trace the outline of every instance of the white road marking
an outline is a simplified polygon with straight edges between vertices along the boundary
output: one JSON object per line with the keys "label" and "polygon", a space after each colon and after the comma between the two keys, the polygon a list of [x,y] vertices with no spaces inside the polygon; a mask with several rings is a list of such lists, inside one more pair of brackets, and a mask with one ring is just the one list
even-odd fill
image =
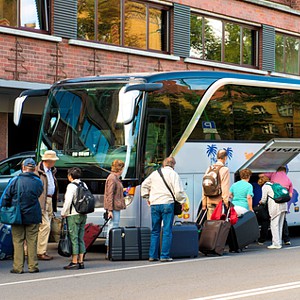
{"label": "white road marking", "polygon": [[[216,257],[204,257],[185,260],[161,263],[159,262],[155,263],[155,262],[144,265],[138,266],[113,269],[98,271],[85,273],[81,273],[51,277],[42,278],[19,281],[3,283],[0,284],[0,287],[22,284],[40,282],[45,281],[58,280],[77,277],[89,276],[94,275],[111,273],[123,271],[128,271],[132,270],[139,269],[154,267],[162,267],[169,266],[175,264],[189,263],[198,261],[222,259],[229,258],[229,256],[220,256]],[[25,276],[23,275],[17,275],[20,276]]]}
{"label": "white road marking", "polygon": [[265,287],[246,290],[239,291],[230,293],[221,294],[210,296],[191,299],[192,300],[211,300],[209,299],[218,300],[223,300],[238,299],[252,296],[266,294],[278,292],[288,290],[300,288],[300,281],[295,281],[297,282],[292,282],[281,284],[270,286],[265,286]]}

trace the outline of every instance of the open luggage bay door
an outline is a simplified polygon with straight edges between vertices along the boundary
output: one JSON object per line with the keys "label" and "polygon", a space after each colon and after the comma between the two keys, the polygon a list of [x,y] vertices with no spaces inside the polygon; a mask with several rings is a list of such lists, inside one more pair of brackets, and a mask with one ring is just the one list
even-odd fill
{"label": "open luggage bay door", "polygon": [[279,166],[286,165],[297,156],[300,152],[300,139],[296,138],[279,138],[277,139],[272,139],[268,142],[257,152],[244,164],[238,169],[236,173],[238,173],[242,169],[248,168],[252,170],[253,173],[275,172]]}

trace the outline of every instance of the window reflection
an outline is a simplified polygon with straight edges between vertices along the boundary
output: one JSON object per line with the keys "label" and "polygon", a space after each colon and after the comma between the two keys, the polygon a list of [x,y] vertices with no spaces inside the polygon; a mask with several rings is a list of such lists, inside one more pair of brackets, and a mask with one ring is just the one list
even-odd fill
{"label": "window reflection", "polygon": [[299,38],[294,37],[280,34],[276,34],[275,39],[275,71],[292,74],[299,74]]}
{"label": "window reflection", "polygon": [[120,17],[121,13],[120,0],[110,0],[107,6],[108,0],[100,0],[98,7],[98,33],[97,31],[99,41],[113,44],[118,45],[120,44],[121,31],[121,22]]}
{"label": "window reflection", "polygon": [[[196,127],[190,137],[190,140],[237,140],[266,141],[272,138],[300,137],[300,124],[298,120],[300,111],[300,93],[296,91],[292,91],[254,87],[236,86],[229,85],[219,89],[213,96],[207,105]],[[211,126],[212,130],[207,130],[210,124],[215,124]]]}
{"label": "window reflection", "polygon": [[191,40],[190,56],[196,58],[237,64],[242,65],[248,65],[257,66],[256,58],[257,44],[256,42],[258,31],[253,28],[249,28],[239,24],[226,22],[221,20],[191,14],[191,24],[190,42]]}
{"label": "window reflection", "polygon": [[[44,30],[48,30],[49,11],[48,10],[49,5],[48,0],[0,0],[0,25],[10,26],[15,27],[24,27],[33,29]],[[20,6],[20,11],[18,10]]]}
{"label": "window reflection", "polygon": [[144,4],[139,3],[131,1],[125,1],[125,20],[124,37],[125,41],[124,42],[125,46],[146,49],[146,31],[147,27],[146,18],[146,8]]}
{"label": "window reflection", "polygon": [[240,26],[230,23],[226,23],[225,26],[225,31],[224,35],[225,41],[225,55],[224,60],[225,62],[239,64],[240,62],[240,50],[241,52],[240,45],[241,41],[240,40],[241,37]]}
{"label": "window reflection", "polygon": [[204,59],[221,61],[221,56],[222,34],[222,22],[218,20],[208,18],[204,18],[204,25],[205,23],[204,32],[205,45],[204,50]]}
{"label": "window reflection", "polygon": [[153,6],[147,1],[117,0],[100,0],[96,1],[88,0],[78,0],[78,15],[77,13],[78,30],[77,37],[83,39],[92,40],[115,45],[120,45],[133,48],[154,50],[159,51],[168,51],[168,30],[169,26],[168,9],[161,7]]}

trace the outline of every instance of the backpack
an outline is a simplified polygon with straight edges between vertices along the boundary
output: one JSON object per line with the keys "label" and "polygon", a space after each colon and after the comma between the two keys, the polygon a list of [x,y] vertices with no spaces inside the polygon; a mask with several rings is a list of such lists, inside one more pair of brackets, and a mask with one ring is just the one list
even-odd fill
{"label": "backpack", "polygon": [[221,187],[221,181],[219,173],[220,168],[224,167],[220,165],[212,165],[208,170],[203,177],[202,185],[205,197],[206,196],[213,197],[221,195],[222,192]]}
{"label": "backpack", "polygon": [[93,195],[90,191],[84,184],[83,182],[77,183],[73,182],[71,182],[77,186],[77,193],[76,198],[72,203],[77,213],[83,214],[87,214],[93,212],[94,212],[95,204],[95,199]]}
{"label": "backpack", "polygon": [[268,184],[267,182],[267,185],[271,186],[272,189],[274,193],[274,197],[268,196],[272,199],[277,203],[283,203],[287,202],[291,199],[289,193],[287,189],[278,183]]}

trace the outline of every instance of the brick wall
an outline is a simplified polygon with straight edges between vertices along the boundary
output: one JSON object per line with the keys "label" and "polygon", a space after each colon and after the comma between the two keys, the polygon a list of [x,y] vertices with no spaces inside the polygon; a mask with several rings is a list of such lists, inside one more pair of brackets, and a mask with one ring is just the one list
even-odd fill
{"label": "brick wall", "polygon": [[5,113],[0,113],[0,160],[5,158],[6,156],[7,158],[7,153],[8,133],[8,129],[7,125],[8,115]]}
{"label": "brick wall", "polygon": [[[67,38],[60,43],[39,40],[21,37],[17,37],[4,34],[0,34],[0,59],[1,63],[0,70],[0,78],[11,80],[18,80],[45,83],[52,83],[58,80],[66,78],[111,73],[140,72],[147,72],[177,70],[187,69],[192,67],[185,64],[182,59],[178,62],[174,61],[152,58],[147,57],[101,50],[96,50],[84,47],[69,45]],[[270,25],[274,27],[296,32],[300,32],[299,23],[299,16],[297,16],[261,6],[257,6],[248,2],[232,0],[204,0],[200,1],[196,0],[173,0],[175,2],[201,9],[228,16],[257,23]],[[300,4],[300,0],[291,0],[295,6]],[[197,65],[192,68],[200,69]]]}

